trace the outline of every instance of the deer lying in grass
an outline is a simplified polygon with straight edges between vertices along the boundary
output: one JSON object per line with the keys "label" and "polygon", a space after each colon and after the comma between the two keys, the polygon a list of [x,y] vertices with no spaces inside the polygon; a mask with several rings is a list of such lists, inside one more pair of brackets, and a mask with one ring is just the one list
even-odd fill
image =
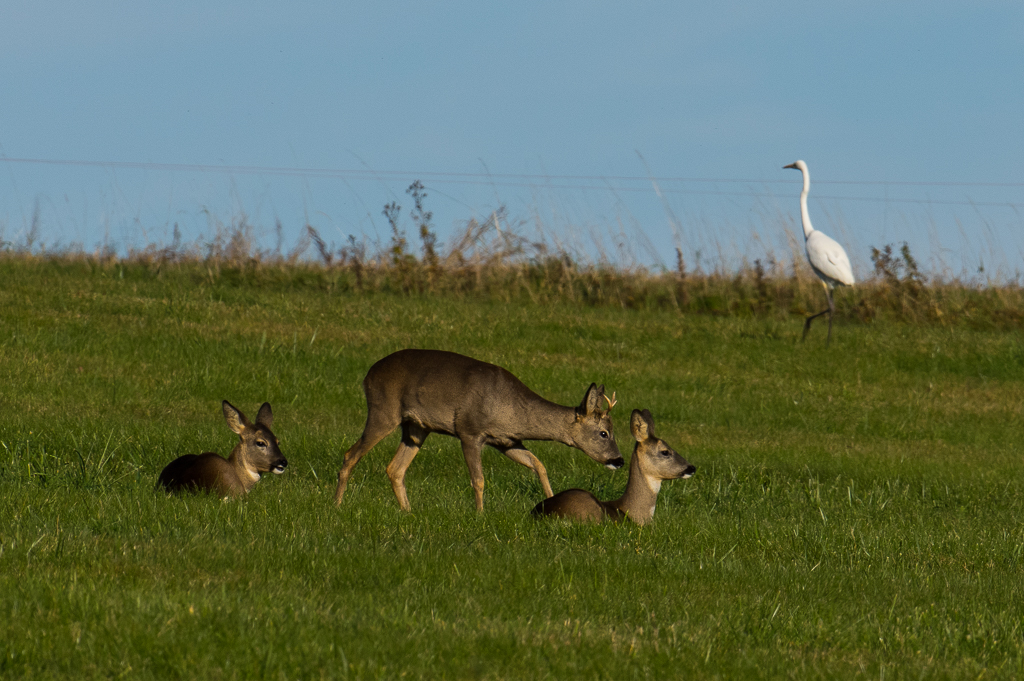
{"label": "deer lying in grass", "polygon": [[545,467],[523,444],[523,440],[555,440],[579,449],[610,468],[617,468],[624,463],[614,437],[611,419],[600,403],[606,399],[610,409],[614,402],[604,395],[604,387],[591,384],[579,407],[561,406],[540,397],[504,368],[451,352],[432,350],[406,349],[383,358],[371,367],[362,383],[367,401],[367,421],[362,435],[345,454],[334,501],[340,505],[353,468],[372,447],[401,424],[402,442],[386,470],[402,510],[411,510],[404,482],[406,471],[430,432],[436,432],[459,438],[473,486],[477,511],[483,511],[484,478],[481,459],[482,448],[487,445],[536,473],[547,496],[552,493]]}
{"label": "deer lying in grass", "polygon": [[631,431],[636,443],[630,465],[630,473],[625,493],[618,499],[606,502],[598,500],[592,493],[579,489],[568,489],[542,501],[531,512],[537,516],[552,516],[599,522],[606,518],[617,521],[627,518],[641,526],[653,518],[657,497],[663,480],[690,478],[697,470],[663,441],[655,436],[653,419],[649,411],[633,410],[631,417]]}
{"label": "deer lying in grass", "polygon": [[242,496],[252,489],[265,472],[282,473],[287,465],[287,459],[280,453],[278,440],[270,430],[273,418],[270,403],[264,403],[259,410],[255,423],[251,423],[241,412],[227,401],[222,401],[222,407],[224,416],[231,430],[239,435],[240,439],[227,460],[215,453],[192,454],[179,457],[166,466],[160,475],[157,486],[169,492],[190,491],[194,492],[203,491],[213,493],[225,498]]}

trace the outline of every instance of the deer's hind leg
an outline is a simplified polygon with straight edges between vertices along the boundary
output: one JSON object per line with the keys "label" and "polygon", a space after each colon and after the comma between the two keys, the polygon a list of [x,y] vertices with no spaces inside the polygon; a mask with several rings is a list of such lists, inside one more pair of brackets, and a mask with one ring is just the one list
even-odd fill
{"label": "deer's hind leg", "polygon": [[375,445],[395,429],[399,425],[401,420],[398,414],[389,414],[372,408],[368,410],[367,422],[360,437],[345,454],[343,465],[338,475],[338,484],[335,497],[335,504],[340,505],[347,486],[348,479],[359,460]]}
{"label": "deer's hind leg", "polygon": [[545,467],[535,455],[520,445],[500,450],[503,454],[515,462],[533,470],[536,474],[542,487],[546,497],[550,498],[553,494]]}
{"label": "deer's hind leg", "polygon": [[430,431],[414,423],[404,422],[402,426],[402,440],[394,457],[387,467],[387,474],[391,482],[393,490],[402,509],[406,511],[411,510],[404,483],[404,479],[406,472]]}

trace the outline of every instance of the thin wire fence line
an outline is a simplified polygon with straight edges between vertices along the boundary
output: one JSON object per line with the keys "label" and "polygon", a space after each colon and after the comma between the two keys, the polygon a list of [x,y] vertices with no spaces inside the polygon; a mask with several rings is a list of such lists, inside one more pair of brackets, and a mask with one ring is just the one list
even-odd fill
{"label": "thin wire fence line", "polygon": [[[374,221],[373,194],[383,202],[403,200],[398,186],[418,179],[441,203],[435,208],[440,239],[457,238],[466,221],[460,211],[466,209],[482,223],[487,220],[461,195],[494,194],[489,200],[525,213],[509,220],[530,239],[583,259],[666,269],[681,249],[687,260],[730,272],[758,258],[782,262],[802,248],[799,220],[792,217],[800,184],[798,176],[780,170],[781,180],[636,176],[465,173],[354,169],[12,158],[0,154],[0,166],[6,162],[21,220],[0,216],[0,248],[60,249],[62,243],[84,249],[85,242],[122,254],[171,244],[171,230],[182,243],[216,243],[237,227],[263,248],[274,241],[304,244],[305,226],[314,224],[335,249],[327,234],[343,239],[361,235],[362,243],[376,248],[387,242],[387,227]],[[1019,281],[1024,250],[1020,240],[1024,202],[1023,183],[840,181],[815,180],[824,192],[811,194],[817,224],[845,244],[861,276],[868,276],[867,244],[909,242],[929,271],[945,275],[960,269],[968,279],[979,262],[1000,280]],[[78,201],[77,194],[54,198],[44,189],[35,191],[35,207],[21,203],[18,175],[31,182],[36,174],[27,165],[66,167],[62,179],[107,177],[114,186]],[[230,202],[203,198],[223,182],[230,182]],[[631,235],[636,231],[655,244],[640,254]],[[170,192],[170,199],[154,200],[153,187]],[[659,191],[669,200],[660,204],[650,201]],[[184,201],[201,205],[200,211],[179,206]],[[339,183],[350,191],[338,195]]]}
{"label": "thin wire fence line", "polygon": [[[0,161],[11,163],[97,167],[188,172],[291,175],[310,177],[318,176],[356,178],[396,177],[401,178],[454,178],[450,182],[470,182],[476,184],[490,184],[489,180],[572,180],[605,182],[609,181],[632,182],[684,182],[718,184],[734,183],[741,184],[795,184],[792,180],[772,179],[716,178],[645,176],[561,175],[543,174],[517,174],[355,169],[299,168],[264,166],[158,163],[154,162],[91,161],[64,159],[15,158],[0,156]],[[815,184],[855,185],[887,187],[909,186],[918,187],[992,187],[1016,188],[1024,187],[1024,183],[978,182],[936,182],[865,180],[815,180]],[[594,189],[620,189],[606,186],[551,185],[547,182],[523,183],[519,186]],[[478,178],[471,181],[458,178]]]}
{"label": "thin wire fence line", "polygon": [[[114,162],[5,158],[6,162],[122,169],[232,174],[273,175],[300,177],[333,177],[349,179],[394,179],[413,180],[428,177],[430,183],[454,185],[485,186],[498,186],[536,190],[542,189],[570,191],[607,191],[627,193],[644,193],[652,191],[650,186],[639,187],[615,186],[606,181],[651,182],[735,183],[758,184],[794,184],[785,180],[755,180],[708,178],[671,178],[661,177],[542,175],[348,170],[286,168],[251,166],[177,164],[131,162]],[[817,194],[812,197],[814,201],[844,201],[886,204],[907,204],[927,206],[1001,207],[1015,210],[1024,209],[1024,203],[1000,201],[944,200],[885,197],[829,195]],[[849,181],[832,181],[822,180],[814,183],[839,185],[967,187],[1024,187],[1024,183],[952,183]],[[780,199],[780,195],[769,193],[679,189],[668,187],[659,187],[662,192],[675,195],[749,197],[767,199]],[[594,185],[515,181],[524,179],[602,181],[606,183]]]}

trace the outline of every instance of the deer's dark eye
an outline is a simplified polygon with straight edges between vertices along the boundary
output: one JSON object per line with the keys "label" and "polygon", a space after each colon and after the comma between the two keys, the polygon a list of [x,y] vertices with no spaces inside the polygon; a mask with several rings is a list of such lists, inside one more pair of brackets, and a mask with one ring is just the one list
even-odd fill
{"label": "deer's dark eye", "polygon": [[661,456],[665,457],[670,456],[671,452],[667,450],[663,450],[660,452]]}
{"label": "deer's dark eye", "polygon": [[608,438],[608,434],[607,431],[603,431],[603,430],[599,432],[601,439],[606,439]]}
{"label": "deer's dark eye", "polygon": [[266,448],[267,446],[267,442],[262,440],[258,440],[256,443],[257,446],[261,448]]}

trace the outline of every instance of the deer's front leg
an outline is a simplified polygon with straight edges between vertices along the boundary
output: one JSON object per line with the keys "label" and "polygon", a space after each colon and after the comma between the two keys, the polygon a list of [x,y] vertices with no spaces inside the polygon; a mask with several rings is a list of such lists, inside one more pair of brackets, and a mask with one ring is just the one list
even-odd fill
{"label": "deer's front leg", "polygon": [[553,494],[545,467],[537,457],[531,452],[520,445],[501,450],[503,454],[515,462],[531,469],[536,473],[543,490],[546,497],[550,498]]}
{"label": "deer's front leg", "polygon": [[482,467],[482,454],[483,442],[481,438],[467,438],[461,438],[463,452],[467,467],[468,468],[475,497],[476,508],[478,512],[483,512],[483,494],[485,482]]}

